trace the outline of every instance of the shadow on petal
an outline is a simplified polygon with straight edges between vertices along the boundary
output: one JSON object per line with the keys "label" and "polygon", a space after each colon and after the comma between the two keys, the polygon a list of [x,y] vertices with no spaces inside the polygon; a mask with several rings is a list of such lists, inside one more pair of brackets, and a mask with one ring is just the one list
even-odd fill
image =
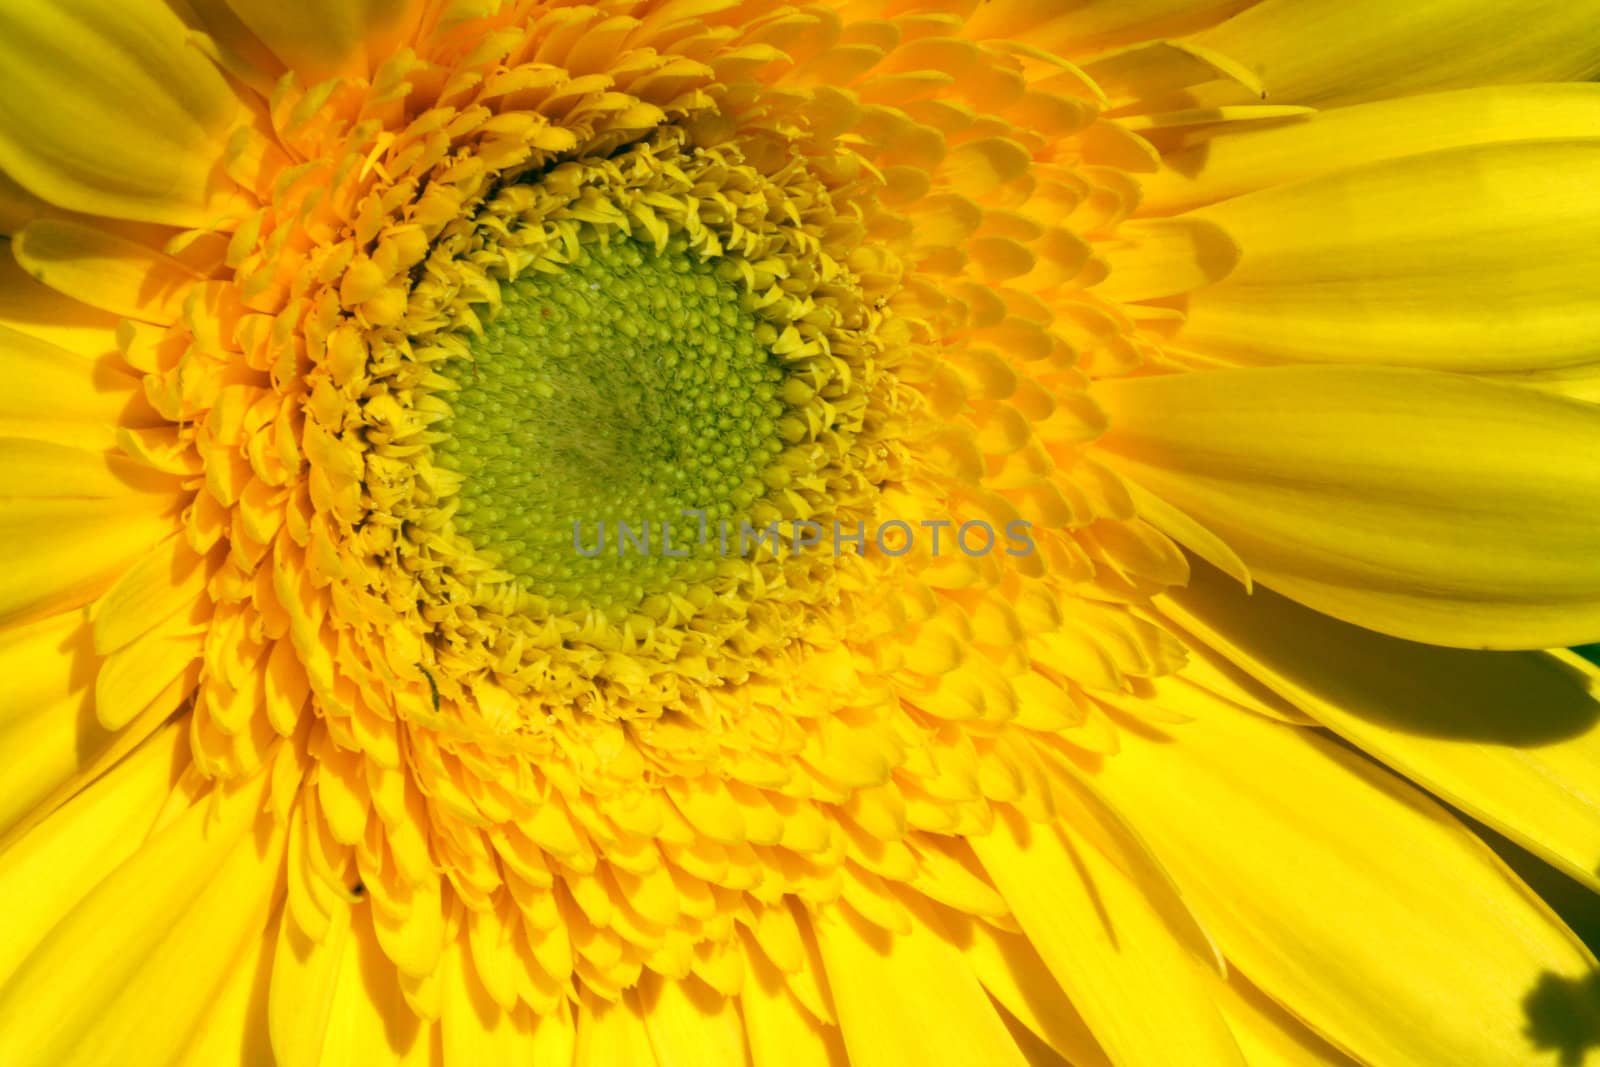
{"label": "shadow on petal", "polygon": [[1590,1050],[1600,1049],[1600,970],[1576,979],[1546,973],[1523,1002],[1527,1018],[1526,1036],[1541,1051],[1558,1051],[1562,1067],[1580,1067]]}
{"label": "shadow on petal", "polygon": [[1530,748],[1582,736],[1600,721],[1600,707],[1579,671],[1543,653],[1464,650],[1423,644],[1373,632],[1310,610],[1259,586],[1252,595],[1218,572],[1196,562],[1189,588],[1169,594],[1181,622],[1215,647],[1233,649],[1235,662],[1253,663],[1297,688],[1307,687],[1322,700],[1375,725],[1413,735]]}

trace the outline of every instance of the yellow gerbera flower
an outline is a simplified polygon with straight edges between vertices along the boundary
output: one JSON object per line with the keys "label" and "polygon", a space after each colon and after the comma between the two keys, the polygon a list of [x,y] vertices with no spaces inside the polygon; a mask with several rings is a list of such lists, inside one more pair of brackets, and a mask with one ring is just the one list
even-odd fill
{"label": "yellow gerbera flower", "polygon": [[1596,959],[1523,877],[1582,924],[1600,887],[1600,672],[1563,648],[1600,637],[1600,89],[1600,4],[1582,0],[821,0],[3,0],[0,4],[0,550],[0,1064],[852,1065],[1576,1064],[1600,1044]]}

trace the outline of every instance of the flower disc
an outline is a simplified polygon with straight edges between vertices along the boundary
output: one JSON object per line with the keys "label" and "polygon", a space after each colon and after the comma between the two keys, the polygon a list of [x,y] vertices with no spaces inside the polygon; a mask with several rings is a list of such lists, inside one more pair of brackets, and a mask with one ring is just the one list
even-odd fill
{"label": "flower disc", "polygon": [[[698,533],[706,523],[746,520],[751,504],[767,490],[762,476],[780,452],[783,370],[756,339],[758,320],[741,306],[738,290],[681,250],[661,255],[631,240],[584,248],[579,261],[552,275],[524,275],[502,292],[500,306],[459,366],[444,369],[457,386],[447,400],[453,415],[440,424],[436,460],[460,474],[455,527],[559,613],[571,605],[632,610],[644,596],[713,577],[717,565]],[[694,564],[678,562],[699,548]]]}

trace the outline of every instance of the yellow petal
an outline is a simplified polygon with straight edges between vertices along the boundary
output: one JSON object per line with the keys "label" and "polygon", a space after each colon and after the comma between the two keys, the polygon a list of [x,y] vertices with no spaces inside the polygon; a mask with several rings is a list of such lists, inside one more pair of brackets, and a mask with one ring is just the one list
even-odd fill
{"label": "yellow petal", "polygon": [[199,40],[222,70],[263,98],[270,98],[277,80],[284,74],[284,65],[244,24],[226,0],[169,0],[171,7],[187,24],[204,37]]}
{"label": "yellow petal", "polygon": [[1223,55],[1179,41],[1151,40],[1100,55],[1083,65],[1082,69],[1106,95],[1112,107],[1121,107],[1135,100],[1161,98],[1180,89],[1221,79],[1234,80],[1251,93],[1259,93],[1262,87],[1253,74]]}
{"label": "yellow petal", "polygon": [[66,445],[24,438],[0,436],[0,498],[65,499],[85,500],[121,498],[141,493],[162,492],[175,493],[179,486],[178,480],[135,463],[122,454],[92,451]]}
{"label": "yellow petal", "polygon": [[116,330],[121,320],[113,315],[85,305],[38,282],[10,254],[0,253],[0,361],[9,359],[17,337],[85,358],[78,364],[68,363],[63,372],[97,365],[104,369],[105,384],[97,383],[99,391],[108,392],[116,384],[129,393],[138,382],[117,354]]}
{"label": "yellow petal", "polygon": [[9,829],[111,742],[113,735],[93,720],[92,683],[82,668],[85,656],[93,655],[89,629],[80,612],[72,612],[0,632],[0,676],[8,680],[0,696],[0,749],[9,755],[0,766],[0,833]]}
{"label": "yellow petal", "polygon": [[[0,676],[9,680],[0,699],[0,749],[13,755],[0,764],[0,849],[22,836],[143,742],[171,714],[192,687],[197,670],[181,671],[151,692],[141,678],[137,690],[146,694],[130,720],[108,726],[100,721],[93,692],[97,677],[90,625],[81,612],[70,612],[0,631]],[[198,656],[198,640],[189,658]]]}
{"label": "yellow petal", "polygon": [[0,554],[9,564],[0,577],[0,620],[9,621],[63,610],[83,604],[97,595],[132,563],[169,534],[175,525],[175,502],[166,497],[150,495],[101,500],[10,500],[0,510]]}
{"label": "yellow petal", "polygon": [[1021,1067],[1025,1062],[996,1011],[958,950],[917,918],[908,923],[907,933],[895,935],[865,923],[846,907],[837,907],[818,915],[813,924],[852,1067],[897,1067],[908,1062],[931,1067],[978,1064]]}
{"label": "yellow petal", "polygon": [[210,602],[205,596],[206,567],[182,538],[174,536],[131,568],[94,605],[92,610],[96,651],[106,654],[119,650],[184,608],[191,608],[201,601]]}
{"label": "yellow petal", "polygon": [[[78,663],[91,648],[89,622],[80,610],[40,619],[28,624],[0,629],[0,675],[7,683],[0,691],[0,730],[9,729],[37,715],[40,708],[56,708],[64,718],[72,719],[85,710],[81,702],[93,687],[91,674],[82,670]],[[24,759],[6,763],[25,763]]]}
{"label": "yellow petal", "polygon": [[95,681],[96,720],[107,729],[118,730],[129,724],[149,706],[171,692],[175,685],[181,686],[180,700],[191,691],[198,675],[197,666],[204,649],[204,634],[184,617],[174,617],[141,635],[103,660]]}
{"label": "yellow petal", "polygon": [[[339,72],[365,72],[369,62],[380,62],[403,43],[414,27],[422,5],[415,0],[226,0],[226,6],[286,64],[297,71],[304,85]],[[202,12],[218,5],[218,0],[202,0],[194,6]]]}
{"label": "yellow petal", "polygon": [[332,911],[331,921],[320,942],[303,933],[287,908],[278,923],[269,997],[267,1022],[277,1067],[314,1067],[322,1062],[323,1044],[334,1001],[334,993],[350,934],[350,907],[342,899]]}
{"label": "yellow petal", "polygon": [[[373,926],[384,952],[401,973],[413,978],[425,978],[433,973],[442,947],[443,927],[440,876],[429,870],[420,883],[407,887],[402,904],[392,907],[374,907]],[[373,886],[373,894],[383,890]]]}
{"label": "yellow petal", "polygon": [[1201,139],[1192,147],[1167,154],[1160,173],[1141,177],[1140,215],[1167,215],[1248,193],[1372,163],[1468,146],[1544,140],[1566,140],[1592,137],[1600,127],[1600,86],[1590,83],[1481,86],[1316,112],[1305,120],[1230,130]]}
{"label": "yellow petal", "polygon": [[46,4],[9,0],[0,7],[0,65],[7,73],[7,91],[0,95],[0,168],[41,199],[89,214],[186,226],[204,226],[229,208],[225,184],[216,176],[227,130],[241,111],[225,80],[200,50],[187,44],[186,29],[169,7],[158,0],[131,0],[114,4],[85,0],[60,0]]}
{"label": "yellow petal", "polygon": [[1249,598],[1214,572],[1198,570],[1189,588],[1172,592],[1164,606],[1190,631],[1327,726],[1417,782],[1600,892],[1600,707],[1584,676],[1543,653],[1491,653],[1438,648],[1389,638],[1310,612],[1264,590]]}
{"label": "yellow petal", "polygon": [[[116,430],[120,413],[136,401],[140,385],[139,380],[104,363],[98,365],[56,345],[9,329],[0,321],[0,372],[4,372],[7,388],[0,391],[0,433],[86,448],[110,448],[116,444]],[[0,303],[4,300],[6,280],[0,273]]]}
{"label": "yellow petal", "polygon": [[1252,579],[1247,568],[1226,542],[1160,497],[1149,492],[1136,483],[1128,482],[1127,489],[1140,517],[1202,559],[1227,574],[1248,589],[1252,587]]}
{"label": "yellow petal", "polygon": [[1110,1063],[1096,1039],[1042,959],[1025,937],[996,929],[985,922],[946,915],[948,920],[961,928],[956,939],[973,971],[990,995],[1027,1029],[1074,1067],[1101,1067]]}
{"label": "yellow petal", "polygon": [[1100,443],[1106,463],[1222,537],[1260,582],[1329,615],[1412,640],[1475,647],[1532,648],[1577,644],[1600,637],[1600,466],[1600,410],[1579,402],[1453,375],[1391,368],[1313,366],[1202,372],[1096,383],[1095,393],[1112,426]]}
{"label": "yellow petal", "polygon": [[644,1023],[634,1006],[627,1002],[608,1003],[591,998],[582,1003],[578,1011],[576,1045],[573,1058],[574,1067],[600,1067],[611,1064],[627,1064],[639,1067],[655,1067],[657,1060],[651,1047]]}
{"label": "yellow petal", "polygon": [[443,958],[442,1005],[440,1019],[440,1034],[444,1067],[478,1067],[491,1064],[507,1064],[526,1058],[528,1037],[526,1007],[511,1011],[501,1009],[488,995],[472,966],[464,945],[457,939],[448,944]]}
{"label": "yellow petal", "polygon": [[575,1059],[576,1034],[573,1013],[567,1002],[561,1002],[553,1011],[539,1016],[535,1023],[530,1060],[533,1064],[567,1064],[582,1063]]}
{"label": "yellow petal", "polygon": [[1355,1062],[1322,1039],[1286,1010],[1236,972],[1222,988],[1219,1003],[1250,1067],[1356,1067]]}
{"label": "yellow petal", "polygon": [[753,1067],[845,1067],[847,1060],[838,1029],[818,1021],[789,991],[782,976],[771,966],[757,960],[741,992],[740,1003]]}
{"label": "yellow petal", "polygon": [[1249,5],[1254,0],[1077,0],[1069,5],[1042,4],[1035,0],[992,0],[979,6],[966,27],[967,33],[1015,38],[1062,55],[1078,56],[1157,37],[1189,33],[1212,24]]}
{"label": "yellow petal", "polygon": [[252,937],[259,937],[276,898],[283,836],[268,819],[259,835],[253,833],[261,808],[263,775],[258,783],[241,788],[215,803],[199,803],[150,840],[71,911],[0,989],[0,1061],[11,1067],[75,1067],[119,1061],[134,1047],[147,1062],[166,1063],[179,1053],[215,990]]}
{"label": "yellow petal", "polygon": [[1398,6],[1385,0],[1267,0],[1192,38],[1195,43],[1233,58],[1262,77],[1270,102],[1330,106],[1472,85],[1525,82],[1583,81],[1600,69],[1600,51],[1593,34],[1600,8],[1593,0],[1528,0],[1515,4],[1486,4],[1478,0],[1422,0]]}
{"label": "yellow petal", "polygon": [[[1184,218],[1203,218],[1223,229],[1243,250],[1238,266],[1222,283],[1191,295],[1177,343],[1184,348],[1237,362],[1354,362],[1489,371],[1555,368],[1594,360],[1600,316],[1600,214],[1594,210],[1594,190],[1600,186],[1600,139],[1472,146],[1377,163],[1226,201]],[[1600,131],[1599,94],[1588,116],[1591,133]]]}
{"label": "yellow petal", "polygon": [[[998,820],[992,833],[973,839],[973,847],[1027,936],[1113,1063],[1126,1067],[1183,1062],[1223,1065],[1244,1063],[1212,999],[1216,976],[1203,968],[1135,882],[1065,820],[1058,828]],[[1151,1026],[1148,1013],[1151,1002],[1161,1004],[1161,1026]]]}
{"label": "yellow petal", "polygon": [[118,315],[158,325],[172,324],[181,316],[183,301],[198,277],[180,262],[146,246],[81,223],[44,218],[28,224],[13,241],[13,252],[18,262],[40,282],[83,303]]}
{"label": "yellow petal", "polygon": [[1170,220],[1135,220],[1118,227],[1115,241],[1107,243],[1097,250],[1110,269],[1107,279],[1095,286],[1094,292],[1108,299],[1123,301],[1149,300],[1184,293],[1216,282],[1227,276],[1238,260],[1239,248],[1226,232],[1215,225],[1200,219],[1174,219]]}
{"label": "yellow petal", "polygon": [[639,986],[637,1002],[660,1067],[695,1067],[703,1063],[738,1064],[746,1062],[744,1027],[734,1000],[719,993],[694,978],[677,981],[651,975]]}
{"label": "yellow petal", "polygon": [[1581,366],[1547,371],[1515,372],[1490,377],[1490,380],[1532,388],[1592,403],[1600,403],[1600,364],[1590,363]]}
{"label": "yellow petal", "polygon": [[421,1021],[405,1000],[394,965],[385,956],[371,924],[371,906],[353,909],[351,930],[338,962],[339,974],[334,981],[320,1063],[328,1067],[430,1065],[435,1023]]}
{"label": "yellow petal", "polygon": [[245,947],[231,965],[194,1030],[193,1035],[175,1067],[247,1067],[272,1062],[272,1051],[262,1017],[270,971],[269,954],[273,939],[270,931],[247,939]]}
{"label": "yellow petal", "polygon": [[1425,796],[1356,753],[1303,728],[1273,723],[1219,702],[1209,713],[1164,733],[1145,726],[1122,731],[1122,749],[1096,771],[1096,785],[1133,819],[1157,850],[1231,960],[1265,991],[1343,1049],[1370,1063],[1498,1067],[1532,1061],[1533,1051],[1523,1029],[1522,1001],[1544,974],[1578,977],[1595,965],[1592,958],[1544,905],[1509,874],[1488,849]]}
{"label": "yellow petal", "polygon": [[[174,725],[156,733],[115,767],[0,854],[0,907],[7,919],[0,931],[0,984],[6,980],[46,935],[98,884],[138,849],[172,790],[179,769],[186,763],[185,732]],[[25,762],[12,757],[7,764]]]}
{"label": "yellow petal", "polygon": [[8,236],[12,234],[28,221],[51,212],[51,206],[28,192],[2,171],[0,171],[0,236]]}

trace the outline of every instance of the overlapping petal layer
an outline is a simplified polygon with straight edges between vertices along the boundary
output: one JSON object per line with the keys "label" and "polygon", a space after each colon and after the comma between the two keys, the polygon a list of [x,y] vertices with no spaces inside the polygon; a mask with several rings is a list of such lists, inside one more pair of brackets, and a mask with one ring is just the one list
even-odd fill
{"label": "overlapping petal layer", "polygon": [[1103,383],[1096,393],[1114,427],[1102,443],[1115,467],[1225,539],[1260,580],[1325,613],[1413,640],[1480,648],[1533,648],[1581,642],[1596,625],[1596,558],[1586,551],[1600,487],[1592,466],[1552,462],[1552,457],[1600,455],[1600,423],[1589,405],[1462,376],[1393,368],[1310,366],[1205,372]]}

